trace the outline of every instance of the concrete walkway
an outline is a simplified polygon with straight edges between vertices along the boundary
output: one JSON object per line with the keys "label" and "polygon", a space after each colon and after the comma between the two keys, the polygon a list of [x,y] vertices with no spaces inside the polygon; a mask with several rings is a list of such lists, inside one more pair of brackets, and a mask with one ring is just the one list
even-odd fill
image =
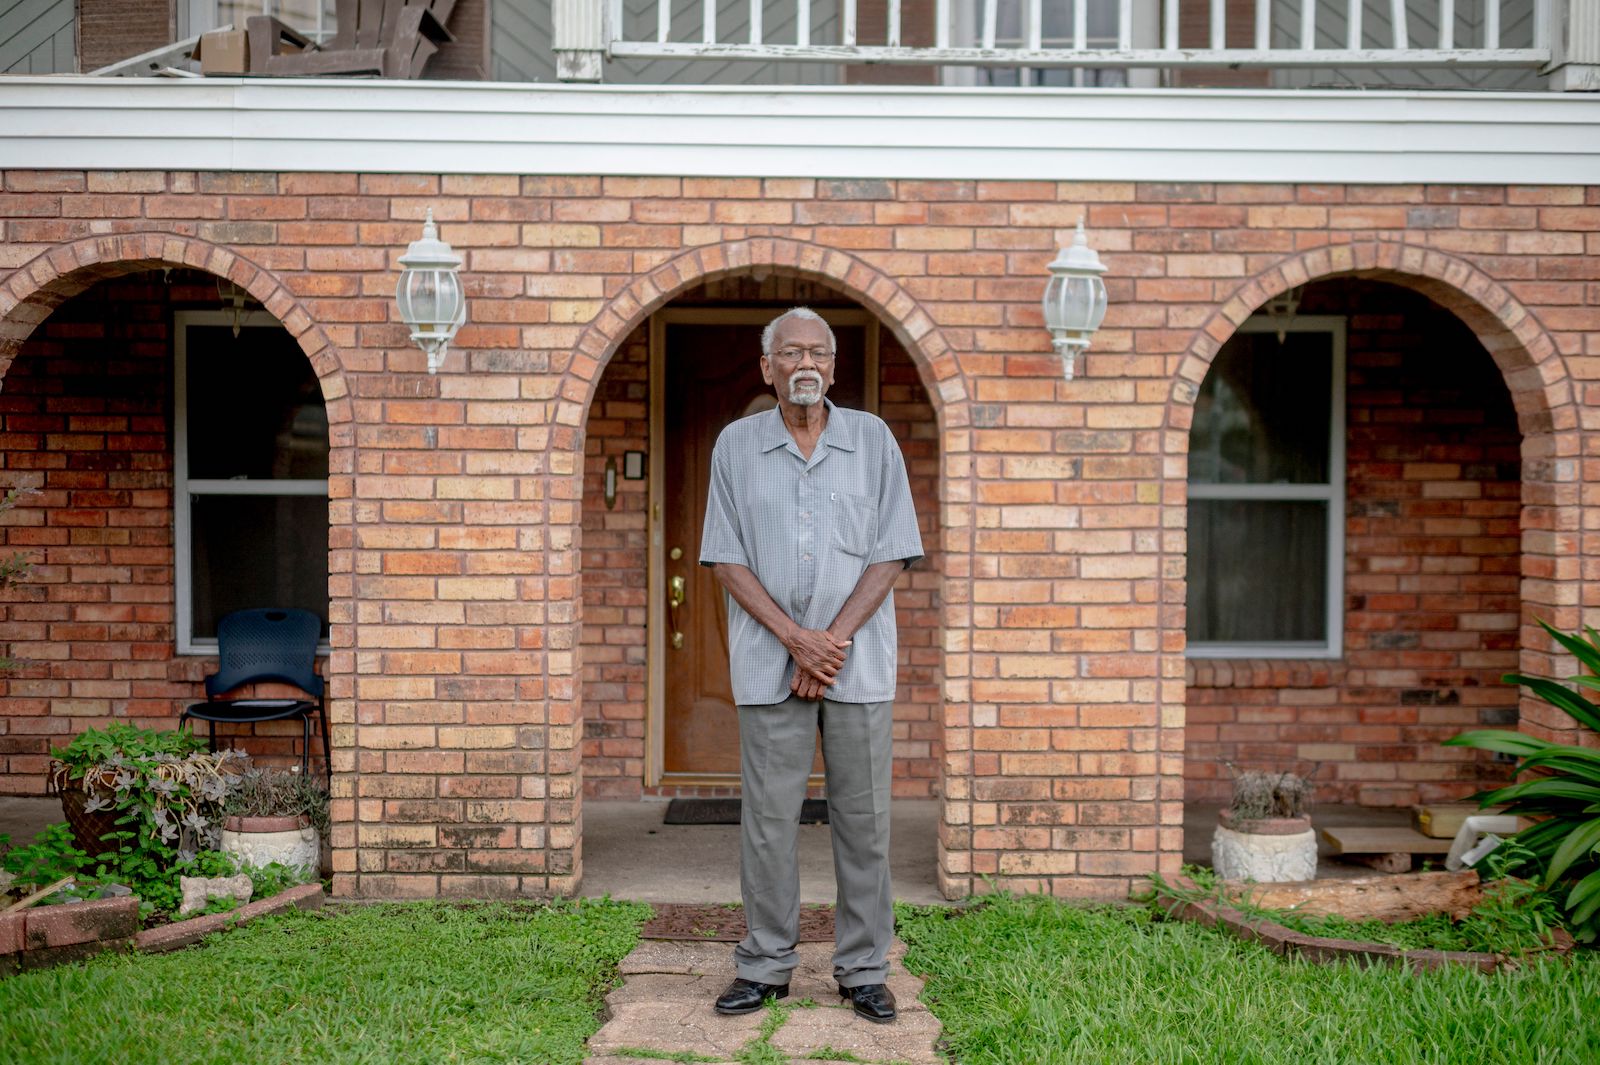
{"label": "concrete walkway", "polygon": [[776,1053],[770,1060],[815,1063],[869,1062],[902,1065],[942,1065],[945,1059],[934,1050],[942,1028],[920,999],[922,981],[902,969],[903,946],[897,942],[891,953],[890,987],[896,997],[900,1017],[892,1024],[876,1024],[857,1017],[838,995],[831,973],[831,943],[800,943],[800,963],[791,980],[789,997],[757,1013],[734,1017],[716,1015],[712,1002],[733,977],[729,943],[643,941],[619,966],[626,983],[607,997],[609,1020],[589,1041],[586,1065],[648,1065],[674,1054],[678,1059],[731,1064],[742,1050],[749,1056],[753,1043],[768,1043]]}

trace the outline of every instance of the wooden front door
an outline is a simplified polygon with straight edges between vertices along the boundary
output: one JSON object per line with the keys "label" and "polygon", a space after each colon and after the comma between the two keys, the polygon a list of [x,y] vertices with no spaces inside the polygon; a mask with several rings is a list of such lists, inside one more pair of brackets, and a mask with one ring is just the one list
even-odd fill
{"label": "wooden front door", "polygon": [[[702,522],[709,489],[711,455],[719,432],[732,421],[777,405],[772,389],[761,381],[760,329],[778,310],[698,309],[662,312],[657,338],[658,445],[652,450],[661,457],[660,535],[651,539],[658,578],[650,583],[661,604],[653,613],[660,631],[652,635],[661,691],[661,771],[668,776],[701,778],[709,782],[739,774],[737,715],[730,682],[726,600],[712,570],[698,564]],[[877,326],[861,311],[823,312],[835,332],[840,354],[836,379],[827,396],[837,404],[857,408],[877,406],[866,385],[869,369],[875,373],[876,345],[867,333]]]}

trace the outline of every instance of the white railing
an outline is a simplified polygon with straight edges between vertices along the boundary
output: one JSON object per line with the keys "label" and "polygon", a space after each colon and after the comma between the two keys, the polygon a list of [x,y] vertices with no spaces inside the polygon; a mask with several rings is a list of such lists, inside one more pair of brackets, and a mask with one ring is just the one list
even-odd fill
{"label": "white railing", "polygon": [[[1224,0],[1185,0],[1184,14],[1199,8],[1203,45],[1180,37],[1180,0],[934,0],[933,25],[908,26],[902,0],[884,0],[866,26],[863,0],[662,0],[648,0],[644,18],[631,0],[632,18],[626,16],[623,0],[554,0],[557,40],[562,39],[562,12],[599,30],[584,35],[598,68],[599,58],[747,60],[1049,68],[1228,67],[1240,68],[1371,67],[1548,68],[1560,55],[1561,26],[1586,20],[1576,12],[1597,0],[1464,0],[1461,18],[1454,0],[1255,0],[1253,8]],[[825,4],[830,40],[814,39],[813,28]],[[1512,14],[1519,16],[1515,41],[1501,32]],[[1230,24],[1230,9],[1237,20],[1242,5],[1246,27]],[[1407,23],[1427,30],[1415,39]],[[907,44],[908,37],[932,44]]]}

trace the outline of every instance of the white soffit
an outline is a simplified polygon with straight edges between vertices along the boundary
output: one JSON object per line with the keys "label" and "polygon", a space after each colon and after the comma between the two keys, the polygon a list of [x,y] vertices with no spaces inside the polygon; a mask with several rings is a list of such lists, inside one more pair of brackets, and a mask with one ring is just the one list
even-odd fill
{"label": "white soffit", "polygon": [[111,79],[58,77],[0,77],[0,168],[709,176],[1112,181],[1595,184],[1600,178],[1600,95],[1552,93],[895,88],[809,87],[768,91],[714,86],[666,90],[636,87],[385,81],[228,79]]}

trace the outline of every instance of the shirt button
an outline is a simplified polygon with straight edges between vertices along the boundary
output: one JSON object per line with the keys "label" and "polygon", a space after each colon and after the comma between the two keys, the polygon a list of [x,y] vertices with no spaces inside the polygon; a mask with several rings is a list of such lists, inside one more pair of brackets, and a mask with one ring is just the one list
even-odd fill
{"label": "shirt button", "polygon": [[802,561],[808,562],[812,561],[812,554],[806,553],[801,556]]}
{"label": "shirt button", "polygon": [[808,511],[804,511],[799,514],[800,519],[808,521],[812,514]]}

